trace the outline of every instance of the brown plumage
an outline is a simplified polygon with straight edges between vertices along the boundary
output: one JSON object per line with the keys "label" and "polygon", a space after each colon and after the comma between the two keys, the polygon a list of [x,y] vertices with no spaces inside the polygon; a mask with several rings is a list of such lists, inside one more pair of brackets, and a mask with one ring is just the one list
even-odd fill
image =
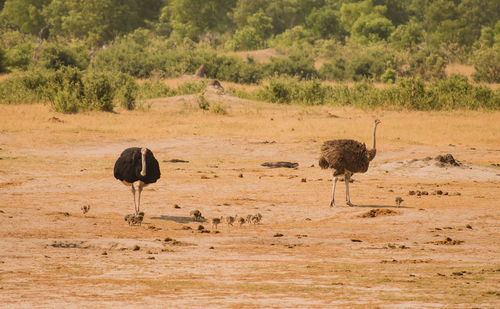
{"label": "brown plumage", "polygon": [[352,206],[349,195],[349,180],[353,173],[363,173],[367,171],[371,160],[376,156],[376,127],[381,121],[377,119],[374,123],[373,140],[373,148],[368,150],[364,143],[361,143],[354,140],[346,139],[332,140],[324,142],[321,148],[321,156],[319,160],[319,166],[323,169],[333,169],[333,175],[332,198],[330,206],[334,207],[334,194],[338,175],[344,175],[346,186],[346,199],[347,205]]}

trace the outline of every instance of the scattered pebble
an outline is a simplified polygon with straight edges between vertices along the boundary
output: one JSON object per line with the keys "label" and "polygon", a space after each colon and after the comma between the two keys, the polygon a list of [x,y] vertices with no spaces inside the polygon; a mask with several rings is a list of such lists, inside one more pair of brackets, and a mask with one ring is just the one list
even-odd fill
{"label": "scattered pebble", "polygon": [[140,250],[140,246],[139,245],[135,245],[133,249],[133,251],[139,251]]}
{"label": "scattered pebble", "polygon": [[284,235],[280,233],[276,233],[276,235],[275,233],[273,237],[283,237]]}

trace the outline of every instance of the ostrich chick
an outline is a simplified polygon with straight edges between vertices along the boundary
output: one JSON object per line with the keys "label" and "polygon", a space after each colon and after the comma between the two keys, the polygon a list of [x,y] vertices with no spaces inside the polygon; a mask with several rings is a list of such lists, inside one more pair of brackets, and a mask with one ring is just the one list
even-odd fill
{"label": "ostrich chick", "polygon": [[83,205],[81,208],[82,211],[84,215],[89,212],[89,211],[91,207],[90,205]]}
{"label": "ostrich chick", "polygon": [[243,217],[239,217],[238,221],[240,225],[240,228],[246,221],[244,217]]}
{"label": "ostrich chick", "polygon": [[253,216],[252,219],[252,223],[255,224],[259,224],[262,219],[262,216],[259,212],[258,214]]}
{"label": "ostrich chick", "polygon": [[399,196],[395,198],[395,201],[397,205],[398,206],[402,205],[401,204],[404,200],[400,197]]}
{"label": "ostrich chick", "polygon": [[217,217],[212,219],[212,227],[215,228],[216,231],[217,229],[218,224],[220,224],[222,219],[223,219],[222,215],[221,217]]}
{"label": "ostrich chick", "polygon": [[322,169],[332,169],[333,171],[332,197],[330,205],[331,207],[335,207],[334,199],[336,183],[339,175],[344,175],[346,187],[346,204],[349,206],[355,206],[350,202],[349,189],[349,184],[351,176],[355,173],[365,173],[368,169],[369,164],[374,158],[376,154],[376,126],[382,122],[378,119],[374,121],[373,138],[373,149],[367,149],[366,145],[357,141],[349,139],[341,139],[326,141],[321,148],[321,156],[319,160],[319,164]]}
{"label": "ostrich chick", "polygon": [[227,216],[226,219],[226,223],[231,226],[233,226],[233,225],[235,221],[235,217],[231,216]]}

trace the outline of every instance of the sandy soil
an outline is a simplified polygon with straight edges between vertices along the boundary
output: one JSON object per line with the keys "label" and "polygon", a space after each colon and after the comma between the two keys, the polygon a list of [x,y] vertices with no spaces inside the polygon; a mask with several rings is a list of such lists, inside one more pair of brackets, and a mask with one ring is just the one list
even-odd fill
{"label": "sandy soil", "polygon": [[[195,96],[155,100],[150,111],[64,115],[52,113],[45,105],[0,106],[0,193],[0,308],[174,307],[243,308],[325,308],[340,307],[405,308],[498,308],[500,304],[500,168],[500,143],[498,138],[500,113],[417,113],[351,110],[344,108],[281,106],[247,102],[227,97],[210,99],[225,103],[230,113],[224,116],[197,110]],[[371,143],[371,128],[374,117],[382,119],[378,132],[378,154],[367,173],[355,175],[349,191],[356,207],[345,207],[343,181],[337,185],[337,207],[330,209],[331,173],[317,167],[319,147],[326,138],[351,137]],[[123,217],[134,210],[130,190],[112,177],[113,163],[123,149],[131,146],[146,146],[152,149],[161,166],[162,178],[143,192],[142,209],[146,214],[142,226],[128,226]],[[199,209],[205,218],[262,213],[262,223],[229,226],[223,222],[215,229],[210,222],[194,222],[188,213]],[[273,169],[262,167],[261,162],[281,160],[299,162],[297,169]],[[438,166],[432,157],[451,152],[462,166]],[[170,159],[184,159],[189,163],[169,163]],[[81,212],[82,205],[92,206],[87,214]],[[399,196],[404,200],[399,208],[394,201]],[[211,233],[200,233],[198,226],[202,225]]]}

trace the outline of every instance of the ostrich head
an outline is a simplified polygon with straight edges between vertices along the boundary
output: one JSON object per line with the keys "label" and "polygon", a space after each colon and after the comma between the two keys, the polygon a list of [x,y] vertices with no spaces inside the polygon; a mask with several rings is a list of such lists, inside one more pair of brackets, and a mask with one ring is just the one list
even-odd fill
{"label": "ostrich head", "polygon": [[376,126],[377,125],[381,123],[382,122],[378,119],[377,118],[374,122]]}

